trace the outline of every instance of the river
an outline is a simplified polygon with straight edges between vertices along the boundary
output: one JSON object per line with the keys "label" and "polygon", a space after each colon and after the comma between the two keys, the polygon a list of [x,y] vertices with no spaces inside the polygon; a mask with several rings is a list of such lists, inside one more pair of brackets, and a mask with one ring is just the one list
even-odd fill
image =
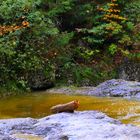
{"label": "river", "polygon": [[140,126],[140,101],[132,99],[116,98],[115,96],[114,98],[108,97],[99,97],[78,95],[74,95],[54,94],[48,94],[45,92],[38,92],[34,93],[30,93],[25,95],[20,95],[11,97],[3,98],[5,99],[0,99],[0,119],[12,118],[23,117],[27,117],[40,118],[51,114],[50,109],[50,107],[54,106],[54,105],[68,102],[76,99],[80,101],[80,105],[78,109],[79,111],[86,110],[97,110],[105,113],[109,116],[113,118],[117,119],[126,124],[130,123],[135,125]]}

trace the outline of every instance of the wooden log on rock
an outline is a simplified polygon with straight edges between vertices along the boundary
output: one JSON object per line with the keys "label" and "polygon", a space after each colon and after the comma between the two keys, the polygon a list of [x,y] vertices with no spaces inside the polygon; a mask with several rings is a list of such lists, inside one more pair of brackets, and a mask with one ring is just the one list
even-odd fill
{"label": "wooden log on rock", "polygon": [[55,106],[51,107],[51,109],[50,109],[52,113],[58,113],[65,112],[69,112],[73,113],[75,109],[76,110],[77,109],[79,105],[79,101],[77,100],[73,101],[72,101],[65,104],[59,104]]}

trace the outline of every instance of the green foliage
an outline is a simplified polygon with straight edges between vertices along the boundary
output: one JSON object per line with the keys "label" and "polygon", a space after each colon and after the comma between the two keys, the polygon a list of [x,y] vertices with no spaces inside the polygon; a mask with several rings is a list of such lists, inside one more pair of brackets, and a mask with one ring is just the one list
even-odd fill
{"label": "green foliage", "polygon": [[74,36],[74,32],[66,33],[68,32],[63,32],[58,38],[56,42],[57,44],[56,45],[60,46],[64,46],[68,45],[68,44],[73,37]]}
{"label": "green foliage", "polygon": [[89,83],[84,83],[85,80],[86,82],[86,79],[89,79],[91,82],[93,78],[92,79],[93,75],[93,71],[92,68],[84,66],[78,66],[73,68],[72,68],[74,83],[76,83],[78,85],[83,85],[81,84],[86,85],[87,84],[88,86]]}
{"label": "green foliage", "polygon": [[[92,84],[96,84],[105,80],[115,77],[115,60],[118,53],[126,57],[137,55],[138,56],[140,54],[132,54],[131,51],[136,49],[132,46],[140,40],[139,26],[140,18],[140,4],[138,0],[118,0],[110,2],[101,0],[97,2],[90,0],[86,1],[80,0],[79,1],[73,0],[5,0],[0,2],[0,29],[1,27],[0,34],[0,83],[2,88],[6,88],[10,91],[20,90],[28,90],[30,86],[30,79],[35,73],[42,72],[46,77],[43,77],[49,81],[58,82],[64,81],[65,84],[71,83],[78,85],[85,85],[82,83]],[[27,23],[26,27],[23,23]]]}
{"label": "green foliage", "polygon": [[42,1],[42,4],[45,5],[45,3],[48,3],[49,9],[47,14],[49,17],[53,17],[53,18],[59,15],[60,14],[61,14],[68,11],[72,9],[73,3],[74,0],[57,0],[57,2],[54,0],[48,0],[46,1]]}
{"label": "green foliage", "polygon": [[92,49],[81,46],[78,47],[76,47],[74,51],[75,53],[75,57],[79,58],[83,58],[86,62],[90,62],[94,56],[96,56],[99,52],[99,50],[94,49],[96,50],[92,50]]}
{"label": "green foliage", "polygon": [[18,1],[6,0],[8,1],[3,1],[0,7],[1,11],[0,18],[3,19],[1,24],[4,25],[17,25],[21,24],[22,21],[28,21],[29,23],[29,27],[20,29],[3,35],[0,39],[0,61],[1,65],[0,72],[1,77],[0,78],[3,82],[3,86],[10,82],[11,81],[16,81],[13,89],[13,85],[11,84],[11,89],[12,91],[16,89],[16,85],[18,89],[19,88],[24,89],[28,88],[27,83],[29,82],[28,79],[31,74],[41,69],[45,69],[46,66],[45,61],[42,57],[47,51],[46,45],[50,36],[54,36],[58,34],[58,30],[50,19],[44,15],[42,13],[37,7],[39,3],[39,1],[28,1],[24,0],[22,1]]}
{"label": "green foliage", "polygon": [[117,45],[113,44],[111,44],[108,49],[109,53],[109,54],[114,55],[117,51]]}
{"label": "green foliage", "polygon": [[136,0],[135,0],[131,2],[126,4],[125,9],[124,7],[123,15],[128,18],[128,20],[134,23],[135,23],[135,24],[140,22],[140,1]]}

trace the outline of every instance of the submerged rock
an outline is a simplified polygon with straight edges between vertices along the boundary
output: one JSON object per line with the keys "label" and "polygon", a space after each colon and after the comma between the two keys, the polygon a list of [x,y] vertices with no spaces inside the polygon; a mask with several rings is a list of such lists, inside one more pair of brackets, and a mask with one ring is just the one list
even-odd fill
{"label": "submerged rock", "polygon": [[42,137],[43,140],[96,140],[123,140],[127,139],[132,140],[139,140],[140,138],[140,128],[139,128],[135,126],[122,124],[118,121],[109,117],[102,113],[95,111],[82,111],[84,112],[66,113],[62,113],[53,115],[40,119],[35,119],[29,118],[0,120],[0,136],[1,140],[20,140],[20,138],[16,138],[16,134],[20,133],[21,134],[29,134],[37,136]]}

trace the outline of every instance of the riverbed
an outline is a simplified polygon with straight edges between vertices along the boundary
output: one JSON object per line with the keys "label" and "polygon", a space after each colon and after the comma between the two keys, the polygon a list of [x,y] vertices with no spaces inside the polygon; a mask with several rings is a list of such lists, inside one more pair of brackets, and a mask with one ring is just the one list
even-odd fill
{"label": "riverbed", "polygon": [[8,97],[0,100],[0,119],[13,118],[26,117],[39,118],[50,115],[51,114],[50,109],[50,107],[55,106],[53,105],[65,103],[74,100],[79,100],[80,104],[78,109],[79,111],[88,110],[97,110],[105,113],[109,116],[113,118],[117,119],[126,124],[130,123],[135,125],[140,126],[140,101],[133,99],[127,99],[114,97],[96,97],[92,96],[76,95],[53,94],[49,94],[45,92],[38,92],[34,93],[30,93],[25,95],[20,95],[12,97]]}

